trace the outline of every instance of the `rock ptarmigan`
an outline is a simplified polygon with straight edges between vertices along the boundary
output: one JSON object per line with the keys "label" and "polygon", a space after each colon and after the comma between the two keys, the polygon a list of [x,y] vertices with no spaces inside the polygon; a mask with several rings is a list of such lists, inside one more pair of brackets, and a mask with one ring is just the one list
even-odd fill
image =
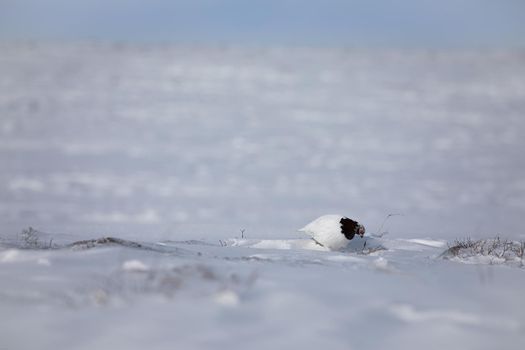
{"label": "rock ptarmigan", "polygon": [[353,239],[356,234],[363,237],[365,230],[364,226],[360,224],[356,221],[340,215],[325,215],[318,218],[299,230],[312,237],[313,240],[319,244],[331,250],[338,250],[343,248]]}

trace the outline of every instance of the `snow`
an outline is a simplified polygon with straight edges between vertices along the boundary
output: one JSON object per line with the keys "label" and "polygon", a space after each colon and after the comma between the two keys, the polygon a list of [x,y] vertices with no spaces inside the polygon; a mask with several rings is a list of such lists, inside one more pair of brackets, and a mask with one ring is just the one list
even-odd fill
{"label": "snow", "polygon": [[239,304],[239,296],[234,292],[230,290],[224,290],[216,294],[214,300],[218,303],[222,305],[231,307],[236,306]]}
{"label": "snow", "polygon": [[3,251],[0,258],[0,262],[13,262],[18,260],[20,255],[19,250],[13,249],[9,249],[4,251]]}
{"label": "snow", "polygon": [[446,246],[446,242],[442,240],[422,239],[408,239],[407,242],[411,242],[415,243],[432,247],[440,248]]}
{"label": "snow", "polygon": [[129,260],[125,261],[122,265],[122,269],[125,271],[141,272],[145,272],[149,270],[148,266],[139,260]]}
{"label": "snow", "polygon": [[412,305],[400,304],[398,305],[391,305],[389,309],[395,316],[404,321],[410,323],[437,322],[451,324],[471,326],[485,326],[489,328],[494,328],[509,331],[519,331],[521,326],[519,323],[514,322],[504,319],[498,319],[494,320],[490,319],[484,319],[478,315],[455,311],[456,310],[428,310],[424,311],[416,310]]}
{"label": "snow", "polygon": [[[524,157],[525,65],[522,51],[428,51],[285,48],[215,48],[82,44],[0,44],[0,349],[218,349],[320,348],[335,349],[520,349],[525,341],[525,272],[522,261],[503,253],[501,258],[479,254],[444,255],[456,238],[487,239],[498,235],[514,243],[524,239],[525,168]],[[322,214],[336,212],[356,219],[368,229],[364,237],[357,236],[336,252],[319,245],[297,229]],[[381,225],[388,213],[397,213]]]}
{"label": "snow", "polygon": [[226,242],[233,246],[240,246],[263,249],[302,249],[317,250],[326,251],[330,249],[324,247],[317,244],[311,239],[303,239],[281,240],[274,239],[268,240],[258,240],[236,239],[231,239]]}
{"label": "snow", "polygon": [[[328,251],[276,239],[272,248],[268,239],[264,240],[267,247],[257,246],[257,240],[230,239],[228,245],[202,241],[141,242],[135,245],[119,246],[109,242],[80,250],[67,247],[50,250],[5,249],[2,256],[24,256],[4,263],[0,271],[2,283],[0,306],[2,313],[11,317],[0,317],[3,345],[12,348],[31,347],[52,348],[58,344],[76,349],[124,347],[134,349],[149,344],[163,350],[178,346],[189,348],[243,348],[248,346],[258,349],[274,346],[315,348],[326,345],[335,348],[390,348],[454,346],[465,348],[488,349],[498,346],[518,350],[524,339],[525,319],[523,312],[524,268],[462,264],[439,257],[444,249],[402,239],[382,239],[377,243],[390,248],[369,253],[365,250]],[[37,264],[43,253],[52,267]],[[30,332],[31,337],[21,336]]]}

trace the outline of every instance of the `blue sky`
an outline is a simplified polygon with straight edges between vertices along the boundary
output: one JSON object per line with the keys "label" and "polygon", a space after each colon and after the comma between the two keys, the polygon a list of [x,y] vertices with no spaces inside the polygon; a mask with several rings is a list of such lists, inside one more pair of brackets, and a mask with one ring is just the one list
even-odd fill
{"label": "blue sky", "polygon": [[281,45],[322,46],[391,47],[525,47],[525,0],[345,0],[192,0],[0,0],[0,39],[91,40],[145,42],[168,42],[190,44]]}

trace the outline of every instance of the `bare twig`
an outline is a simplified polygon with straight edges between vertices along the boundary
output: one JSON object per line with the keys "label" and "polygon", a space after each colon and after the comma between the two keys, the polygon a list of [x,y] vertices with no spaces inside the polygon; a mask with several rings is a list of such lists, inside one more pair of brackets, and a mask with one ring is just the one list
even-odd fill
{"label": "bare twig", "polygon": [[390,217],[397,216],[404,216],[404,214],[400,213],[391,213],[387,215],[381,224],[376,234],[378,235],[376,236],[382,237],[385,233],[382,232],[383,227]]}

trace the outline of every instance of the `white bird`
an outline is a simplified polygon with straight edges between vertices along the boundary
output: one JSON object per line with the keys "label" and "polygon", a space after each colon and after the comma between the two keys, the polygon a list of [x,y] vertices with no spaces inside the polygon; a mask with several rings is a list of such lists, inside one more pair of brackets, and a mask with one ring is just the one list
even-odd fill
{"label": "white bird", "polygon": [[318,218],[299,230],[312,237],[313,240],[319,244],[331,250],[338,250],[344,248],[353,239],[356,234],[363,237],[365,230],[364,226],[353,220],[340,215],[325,215]]}

